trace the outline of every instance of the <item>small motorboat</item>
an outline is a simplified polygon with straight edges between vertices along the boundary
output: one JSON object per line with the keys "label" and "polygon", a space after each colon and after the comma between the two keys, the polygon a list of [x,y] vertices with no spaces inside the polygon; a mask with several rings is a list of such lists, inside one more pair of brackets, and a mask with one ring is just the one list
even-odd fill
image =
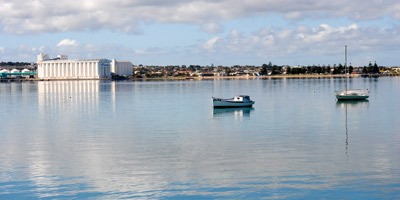
{"label": "small motorboat", "polygon": [[224,108],[243,107],[252,107],[252,106],[255,102],[250,99],[250,96],[246,95],[240,95],[238,96],[234,96],[233,98],[227,99],[218,98],[212,97],[213,101],[213,107],[218,108]]}

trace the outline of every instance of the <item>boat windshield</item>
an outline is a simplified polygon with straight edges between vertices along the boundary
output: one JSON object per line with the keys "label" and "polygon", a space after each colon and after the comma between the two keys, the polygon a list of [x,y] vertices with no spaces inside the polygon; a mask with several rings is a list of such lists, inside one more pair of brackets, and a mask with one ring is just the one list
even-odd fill
{"label": "boat windshield", "polygon": [[242,96],[244,101],[250,101],[250,97],[248,96]]}

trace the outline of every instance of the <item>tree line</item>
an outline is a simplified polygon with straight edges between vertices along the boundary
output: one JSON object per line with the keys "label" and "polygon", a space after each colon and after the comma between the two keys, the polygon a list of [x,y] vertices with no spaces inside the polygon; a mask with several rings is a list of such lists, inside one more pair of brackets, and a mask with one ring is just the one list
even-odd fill
{"label": "tree line", "polygon": [[345,66],[341,64],[330,66],[331,65],[325,66],[326,65],[320,66],[315,65],[309,66],[303,66],[295,67],[283,66],[273,65],[270,61],[269,64],[264,64],[261,66],[260,75],[267,75],[290,74],[296,75],[299,74],[344,74],[356,72],[362,74],[380,74],[380,68],[383,69],[386,67],[379,67],[376,62],[373,64],[371,63],[367,66],[359,67],[355,68],[351,65],[346,68]]}
{"label": "tree line", "polygon": [[31,63],[25,62],[6,62],[2,61],[4,62],[0,62],[0,66],[24,66],[31,65]]}

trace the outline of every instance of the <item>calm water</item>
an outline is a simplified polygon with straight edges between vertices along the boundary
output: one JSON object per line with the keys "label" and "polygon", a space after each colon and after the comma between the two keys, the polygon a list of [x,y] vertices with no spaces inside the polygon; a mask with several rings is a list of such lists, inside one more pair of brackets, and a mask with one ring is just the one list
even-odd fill
{"label": "calm water", "polygon": [[[128,82],[88,81],[73,81],[0,83],[0,199],[157,199],[369,199],[400,199],[400,77],[381,78],[352,78],[348,87],[371,89],[370,101],[342,103],[335,102],[334,91],[344,89],[344,80],[339,78],[313,79],[272,79]],[[211,97],[230,97],[237,94],[248,94],[257,102],[252,109],[213,109]]]}

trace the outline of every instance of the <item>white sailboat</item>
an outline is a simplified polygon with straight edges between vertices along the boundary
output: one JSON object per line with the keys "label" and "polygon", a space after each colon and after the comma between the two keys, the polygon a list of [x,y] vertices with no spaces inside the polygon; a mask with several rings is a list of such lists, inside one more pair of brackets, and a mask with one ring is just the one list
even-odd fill
{"label": "white sailboat", "polygon": [[348,89],[347,83],[348,85],[348,79],[347,62],[347,44],[345,47],[345,71],[346,77],[345,90],[340,91],[336,91],[336,97],[338,101],[349,100],[366,100],[369,96],[369,90],[367,89]]}

